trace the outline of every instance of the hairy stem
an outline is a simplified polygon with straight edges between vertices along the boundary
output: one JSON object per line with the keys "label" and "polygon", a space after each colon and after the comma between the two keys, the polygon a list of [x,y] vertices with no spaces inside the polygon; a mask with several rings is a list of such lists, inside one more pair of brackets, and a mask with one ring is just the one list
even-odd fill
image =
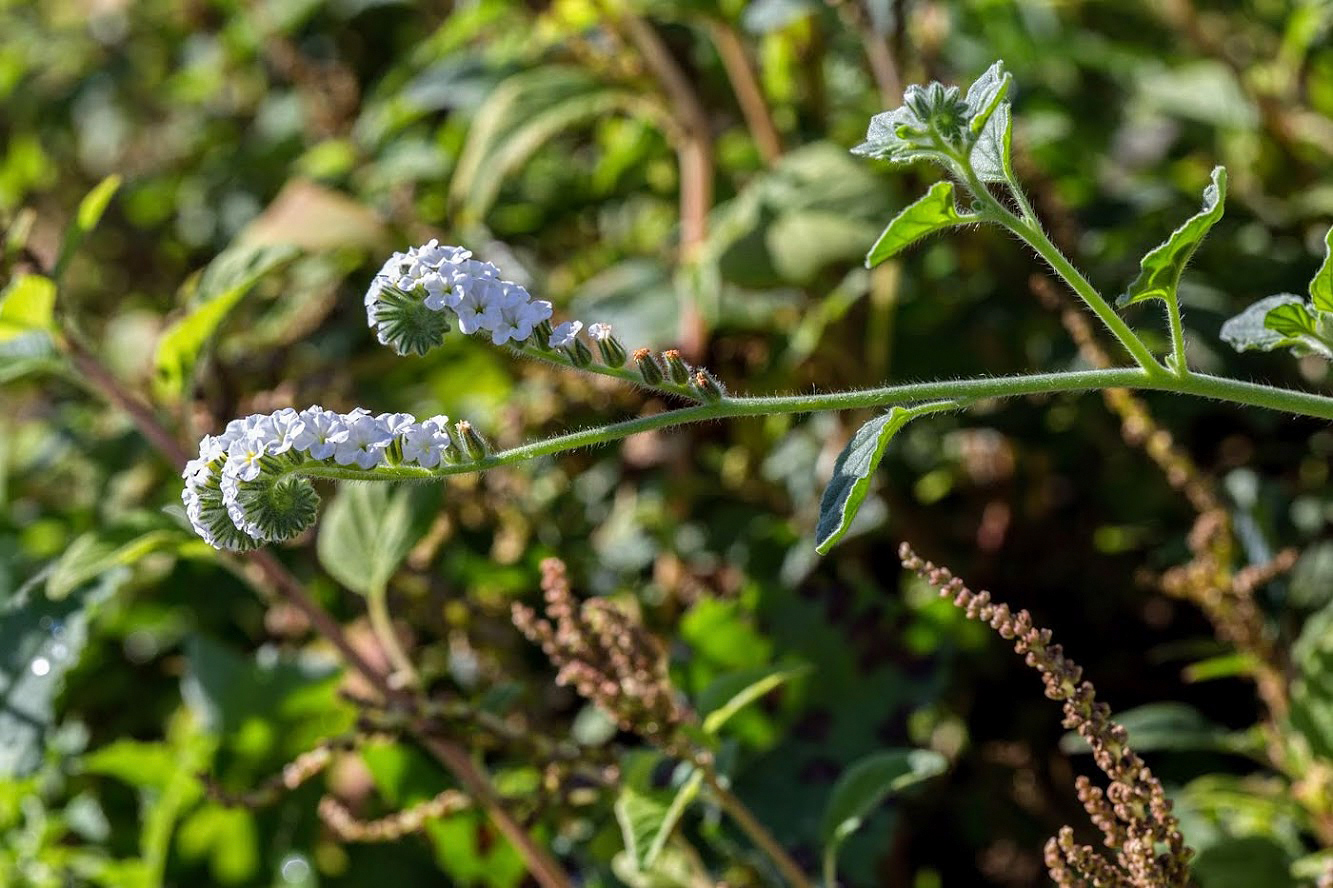
{"label": "hairy stem", "polygon": [[[1155,376],[1163,375],[1162,366],[1147,347],[1080,271],[1071,263],[1050,239],[1035,218],[1021,218],[1000,203],[978,178],[965,158],[958,157],[957,160],[964,171],[968,186],[978,200],[983,204],[985,216],[1008,229],[1032,247],[1068,285],[1120,343],[1146,373]],[[1025,217],[1031,214],[1030,206],[1024,213]]]}
{"label": "hairy stem", "polygon": [[765,164],[771,167],[783,153],[782,141],[744,44],[733,26],[722,20],[709,20],[708,29],[731,84],[741,111],[756,147]]}
{"label": "hairy stem", "polygon": [[1178,377],[1162,372],[1151,374],[1140,368],[1118,368],[1003,377],[938,381],[823,394],[764,397],[727,397],[716,403],[687,407],[543,439],[496,452],[481,460],[443,465],[432,470],[413,466],[383,466],[368,470],[350,466],[336,466],[313,460],[295,465],[289,472],[305,476],[345,480],[428,480],[510,465],[540,457],[610,443],[642,432],[726,418],[894,406],[932,400],[972,402],[981,399],[1126,388],[1165,391],[1269,409],[1333,421],[1333,397],[1200,374]]}
{"label": "hairy stem", "polygon": [[703,768],[704,778],[720,805],[742,830],[774,863],[787,883],[795,888],[814,888],[808,878],[777,840],[760,821],[756,819],[745,804],[726,787],[722,783],[711,768]]}

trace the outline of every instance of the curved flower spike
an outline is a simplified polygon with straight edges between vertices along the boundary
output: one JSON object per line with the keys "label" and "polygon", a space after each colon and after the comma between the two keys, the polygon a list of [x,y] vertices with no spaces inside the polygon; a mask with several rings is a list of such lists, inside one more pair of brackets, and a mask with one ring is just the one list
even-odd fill
{"label": "curved flower spike", "polygon": [[454,452],[458,446],[451,434],[449,417],[437,416],[418,422],[410,413],[374,414],[359,408],[343,415],[315,405],[299,412],[291,408],[231,421],[221,435],[202,438],[198,457],[186,464],[182,497],[190,523],[198,535],[215,548],[241,551],[294,537],[314,523],[319,498],[310,482],[299,471],[319,465],[354,466],[368,471],[384,465],[431,469],[468,458]]}

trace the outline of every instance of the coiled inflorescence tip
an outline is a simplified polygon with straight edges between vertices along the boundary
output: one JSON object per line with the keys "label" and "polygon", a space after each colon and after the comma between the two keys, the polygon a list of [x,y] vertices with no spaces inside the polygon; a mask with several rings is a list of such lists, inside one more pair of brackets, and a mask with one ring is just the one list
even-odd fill
{"label": "coiled inflorescence tip", "polygon": [[293,471],[319,463],[370,470],[383,465],[404,465],[432,469],[444,462],[456,463],[473,457],[460,451],[447,416],[437,416],[418,422],[410,413],[372,414],[360,407],[344,415],[314,405],[299,412],[292,408],[231,421],[221,435],[203,437],[197,458],[188,463],[183,473],[185,484],[182,497],[189,520],[200,537],[216,548],[241,551],[294,537],[314,522],[319,498],[310,482]]}
{"label": "coiled inflorescence tip", "polygon": [[[591,362],[591,350],[579,337],[583,323],[569,320],[551,328],[552,303],[533,298],[522,285],[501,278],[499,269],[491,263],[472,258],[471,252],[461,247],[441,245],[433,239],[426,244],[393,254],[376,275],[364,297],[368,325],[376,330],[378,340],[401,354],[422,354],[443,343],[445,334],[455,326],[464,334],[488,334],[494,345],[510,344],[520,348],[530,343],[545,351],[563,353],[578,367]],[[596,338],[599,331],[610,326],[594,324],[588,332]]]}

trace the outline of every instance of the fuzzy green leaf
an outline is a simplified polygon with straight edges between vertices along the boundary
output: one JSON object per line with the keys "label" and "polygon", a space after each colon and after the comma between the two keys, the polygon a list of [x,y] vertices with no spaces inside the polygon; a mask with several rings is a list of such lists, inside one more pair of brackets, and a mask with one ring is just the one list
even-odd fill
{"label": "fuzzy green leaf", "polygon": [[424,532],[433,510],[420,508],[414,497],[429,495],[429,490],[419,491],[406,486],[383,484],[344,484],[324,517],[317,542],[317,552],[321,565],[343,585],[363,595],[382,590],[413,546]]}
{"label": "fuzzy green leaf", "polygon": [[1124,306],[1152,299],[1159,299],[1171,303],[1175,301],[1181,276],[1191,257],[1211,228],[1223,215],[1227,180],[1225,168],[1218,166],[1212,171],[1212,184],[1204,190],[1202,210],[1175,230],[1165,242],[1148,253],[1142,260],[1140,273],[1118,300],[1119,305]]}
{"label": "fuzzy green leaf", "polygon": [[205,269],[199,279],[190,310],[165,331],[158,343],[155,362],[154,389],[163,401],[175,400],[184,394],[201,352],[225,319],[261,278],[298,254],[298,249],[287,245],[234,246],[220,255]]}
{"label": "fuzzy green leaf", "polygon": [[697,710],[702,719],[702,730],[708,734],[716,734],[726,722],[742,709],[784,683],[808,671],[808,667],[803,666],[795,668],[778,668],[762,667],[726,674],[713,681],[699,696]]}
{"label": "fuzzy green leaf", "polygon": [[103,215],[108,204],[121,185],[121,176],[111,175],[104,179],[87,194],[80,203],[76,216],[67,228],[52,274],[55,280],[60,280],[70,261],[77,253],[89,233],[96,227]]}
{"label": "fuzzy green leaf", "polygon": [[1314,308],[1319,311],[1333,313],[1333,228],[1330,228],[1325,238],[1326,251],[1323,263],[1310,283],[1309,291]]}
{"label": "fuzzy green leaf", "polygon": [[866,268],[872,268],[895,255],[913,243],[940,230],[972,221],[974,217],[959,214],[954,203],[954,185],[950,182],[942,181],[934,184],[925,195],[899,213],[887,226],[867,255],[865,261]]}
{"label": "fuzzy green leaf", "polygon": [[1316,320],[1302,300],[1302,302],[1285,302],[1272,308],[1265,314],[1264,323],[1266,328],[1286,338],[1299,339],[1304,336],[1313,336],[1318,334]]}
{"label": "fuzzy green leaf", "polygon": [[833,474],[823,494],[815,533],[816,551],[824,555],[846,534],[869,490],[871,476],[881,460],[890,440],[908,421],[922,414],[955,407],[952,402],[938,402],[910,408],[895,406],[889,412],[869,421],[855,433],[835,462]]}
{"label": "fuzzy green leaf", "polygon": [[1303,299],[1295,294],[1283,293],[1267,297],[1252,304],[1240,314],[1225,321],[1220,332],[1221,338],[1238,351],[1253,350],[1269,351],[1280,347],[1298,344],[1300,340],[1277,332],[1265,323],[1270,312],[1289,305],[1303,309]]}

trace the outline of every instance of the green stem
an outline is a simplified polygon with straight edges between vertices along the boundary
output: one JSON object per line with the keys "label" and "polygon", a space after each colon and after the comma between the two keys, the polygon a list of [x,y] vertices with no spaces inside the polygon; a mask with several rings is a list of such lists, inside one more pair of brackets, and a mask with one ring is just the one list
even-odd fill
{"label": "green stem", "polygon": [[696,402],[700,401],[699,394],[687,385],[680,385],[668,380],[655,384],[650,384],[638,373],[626,367],[614,367],[595,361],[586,365],[577,364],[561,351],[552,349],[545,349],[525,343],[511,348],[514,352],[523,356],[562,367],[612,378],[648,389],[680,397]]}
{"label": "green stem", "polygon": [[794,888],[814,888],[805,874],[771,833],[749,810],[747,806],[721,782],[711,768],[703,768],[704,777],[718,803],[746,834],[772,861],[781,873],[785,881]]}
{"label": "green stem", "polygon": [[738,417],[883,407],[933,400],[974,401],[982,399],[1125,388],[1171,392],[1333,421],[1333,397],[1201,374],[1183,377],[1136,368],[1116,368],[1027,375],[914,383],[835,393],[767,397],[727,397],[716,403],[692,406],[547,438],[497,452],[481,460],[443,465],[433,470],[412,466],[384,466],[368,470],[313,461],[298,464],[289,471],[305,476],[346,480],[429,480],[510,465],[540,457],[610,443],[638,433],[698,422]]}
{"label": "green stem", "polygon": [[401,646],[388,609],[387,598],[387,587],[380,585],[371,589],[366,596],[367,612],[371,627],[393,669],[391,680],[398,679],[395,683],[399,686],[419,684],[419,679],[411,661]]}
{"label": "green stem", "polygon": [[[1017,216],[998,201],[978,178],[969,163],[955,157],[973,194],[984,205],[983,214],[1011,231],[1031,246],[1070,287],[1116,338],[1144,371],[1151,375],[1164,375],[1162,366],[1146,346],[1092,285],[1064,255],[1045,233],[1038,222]],[[1025,217],[1033,213],[1023,200]],[[1017,186],[1011,185],[1011,191],[1018,193]]]}
{"label": "green stem", "polygon": [[1169,362],[1169,367],[1177,376],[1189,376],[1188,362],[1186,356],[1182,318],[1177,296],[1166,300],[1168,319],[1172,341],[1172,356]]}

